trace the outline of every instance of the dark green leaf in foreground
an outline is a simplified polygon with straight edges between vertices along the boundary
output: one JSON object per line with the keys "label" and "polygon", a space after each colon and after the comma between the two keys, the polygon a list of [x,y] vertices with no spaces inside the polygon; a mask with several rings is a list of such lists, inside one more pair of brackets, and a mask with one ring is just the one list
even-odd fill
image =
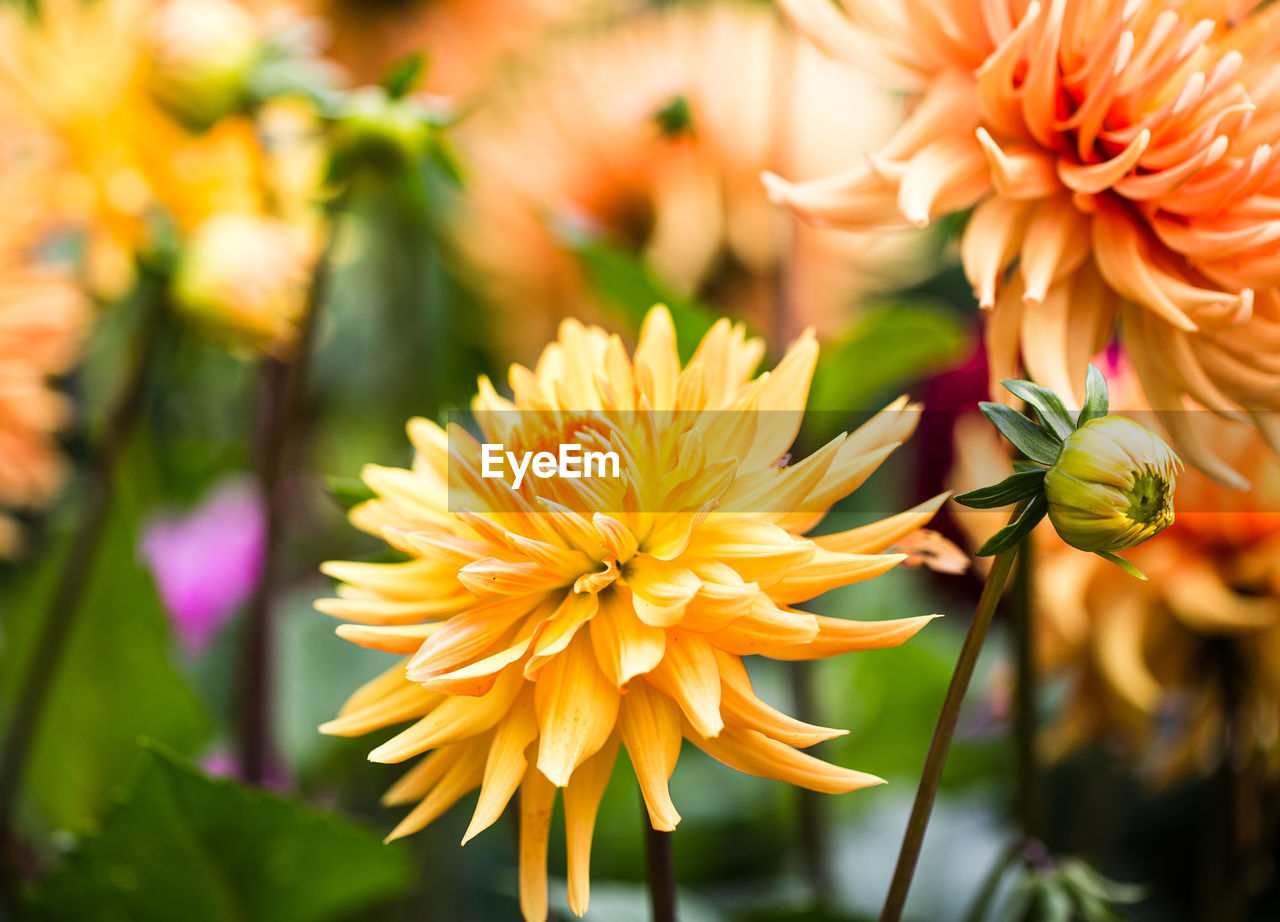
{"label": "dark green leaf in foreground", "polygon": [[977,556],[989,556],[1001,553],[1014,547],[1030,534],[1033,529],[1047,515],[1048,505],[1042,493],[1032,498],[1016,520],[1003,528],[978,549]]}
{"label": "dark green leaf in foreground", "polygon": [[982,509],[1004,507],[1041,493],[1047,471],[1042,468],[1030,471],[1014,473],[998,484],[966,492],[955,497],[956,502],[967,507]]}
{"label": "dark green leaf in foreground", "polygon": [[55,922],[92,919],[103,922],[306,922],[343,918],[360,908],[402,893],[409,885],[413,871],[407,853],[400,847],[383,845],[377,836],[346,820],[290,800],[226,781],[208,778],[160,744],[144,743],[146,757],[131,793],[111,812],[100,835],[84,839],[64,864],[43,881],[33,900],[37,917]]}
{"label": "dark green leaf in foreground", "polygon": [[1062,446],[1062,442],[1024,415],[1005,405],[989,402],[979,403],[982,412],[1011,443],[1030,459],[1043,464],[1052,464],[1056,461]]}

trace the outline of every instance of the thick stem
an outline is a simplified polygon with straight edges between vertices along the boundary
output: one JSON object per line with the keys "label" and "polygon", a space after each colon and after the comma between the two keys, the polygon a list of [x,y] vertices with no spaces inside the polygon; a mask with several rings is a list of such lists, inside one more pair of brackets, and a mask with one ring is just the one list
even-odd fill
{"label": "thick stem", "polygon": [[272,762],[271,678],[272,627],[288,529],[293,510],[291,475],[300,469],[303,451],[308,373],[319,307],[326,293],[333,238],[341,206],[336,205],[329,219],[328,240],[316,263],[293,354],[289,359],[271,358],[263,360],[257,437],[259,485],[266,511],[264,558],[261,573],[248,607],[241,657],[238,740],[241,772],[246,782],[262,784]]}
{"label": "thick stem", "polygon": [[1013,579],[1011,609],[1016,668],[1015,700],[1013,726],[1017,768],[1016,807],[1022,834],[1027,838],[1041,839],[1039,797],[1040,777],[1036,746],[1038,680],[1035,659],[1034,583],[1034,551],[1029,543],[1024,543]]}
{"label": "thick stem", "polygon": [[959,715],[961,705],[1005,584],[1017,553],[1016,547],[997,556],[989,573],[962,647],[957,665],[946,694],[942,710],[931,742],[892,882],[880,918],[880,922],[898,922],[901,918]]}
{"label": "thick stem", "polygon": [[648,886],[650,897],[652,922],[677,922],[676,884],[672,851],[672,833],[656,830],[652,825],[646,808],[642,801],[641,808]]}
{"label": "thick stem", "polygon": [[141,417],[164,315],[164,295],[157,291],[150,294],[136,329],[125,377],[108,412],[101,441],[91,456],[78,522],[56,584],[41,621],[39,632],[18,691],[9,726],[0,751],[0,842],[5,850],[0,863],[7,866],[14,824],[13,814],[38,726],[66,650],[72,638],[86,587],[90,584],[111,506],[113,478],[121,457]]}

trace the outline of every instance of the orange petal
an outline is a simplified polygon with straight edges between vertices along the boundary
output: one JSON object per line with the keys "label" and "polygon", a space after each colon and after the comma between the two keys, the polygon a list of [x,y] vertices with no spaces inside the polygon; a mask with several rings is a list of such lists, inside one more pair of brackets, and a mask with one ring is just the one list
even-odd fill
{"label": "orange petal", "polygon": [[620,689],[637,676],[647,673],[661,661],[666,647],[666,632],[661,628],[653,627],[640,620],[633,608],[633,596],[622,592],[609,592],[603,597],[601,613],[591,621],[590,634],[593,650],[601,671]]}
{"label": "orange petal", "polygon": [[720,697],[721,683],[714,651],[710,643],[701,636],[678,630],[668,632],[666,653],[661,663],[648,674],[648,681],[678,704],[690,723],[704,736],[716,736],[724,726],[720,713]]}
{"label": "orange petal", "polygon": [[526,772],[520,791],[520,836],[519,851],[520,865],[519,876],[520,906],[525,922],[545,922],[548,912],[547,887],[547,853],[550,825],[556,789],[538,770],[531,766]]}
{"label": "orange petal", "polygon": [[931,615],[900,619],[872,622],[816,616],[819,632],[815,639],[806,644],[770,651],[767,655],[772,658],[787,660],[804,660],[825,658],[849,652],[898,646],[907,640],[938,615]]}
{"label": "orange petal", "polygon": [[690,734],[691,741],[718,761],[745,773],[774,779],[824,793],[837,794],[884,783],[883,779],[865,773],[838,767],[822,761],[753,730],[728,729],[716,738],[706,738]]}
{"label": "orange petal", "polygon": [[477,834],[497,820],[516,791],[528,768],[525,752],[537,735],[537,724],[532,694],[527,689],[517,700],[516,704],[495,730],[484,767],[481,791],[471,820],[462,840],[463,845]]}

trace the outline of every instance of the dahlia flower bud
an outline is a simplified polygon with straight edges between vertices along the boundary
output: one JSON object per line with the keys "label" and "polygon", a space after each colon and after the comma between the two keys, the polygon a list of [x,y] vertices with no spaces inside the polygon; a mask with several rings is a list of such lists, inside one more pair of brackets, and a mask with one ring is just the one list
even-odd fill
{"label": "dahlia flower bud", "polygon": [[441,118],[424,101],[410,96],[396,97],[380,86],[369,86],[347,93],[335,126],[334,143],[337,149],[351,155],[382,163],[401,164],[412,161],[427,149],[431,128]]}
{"label": "dahlia flower bud", "polygon": [[1181,466],[1177,457],[1161,438],[1125,417],[1107,416],[1087,422],[1065,439],[1057,461],[1048,470],[1044,483],[1049,519],[1063,540],[1080,550],[1113,552],[1133,547],[1160,532],[1174,520],[1173,500],[1175,477]]}
{"label": "dahlia flower bud", "polygon": [[272,353],[286,351],[292,344],[304,308],[314,246],[306,230],[296,225],[255,215],[221,214],[199,225],[184,246],[173,277],[172,292],[176,306],[195,321],[231,338]]}
{"label": "dahlia flower bud", "polygon": [[1037,420],[998,403],[982,403],[982,412],[1027,459],[1015,462],[1016,472],[998,484],[956,496],[958,503],[975,508],[992,508],[1022,502],[1020,513],[976,552],[984,556],[1013,550],[1047,514],[1060,538],[1073,547],[1098,554],[1144,580],[1140,570],[1114,554],[1151,538],[1174,521],[1172,500],[1176,474],[1182,470],[1181,461],[1159,437],[1127,418],[1109,415],[1105,378],[1091,365],[1088,371],[1085,406],[1077,414],[1069,411],[1054,392],[1027,381],[1005,380],[1003,386],[1034,409]]}
{"label": "dahlia flower bud", "polygon": [[207,127],[220,118],[241,108],[247,98],[250,76],[263,51],[263,42],[255,21],[247,11],[230,0],[173,0],[158,11],[152,22],[151,40],[153,63],[147,82],[152,95],[176,117],[198,129]]}

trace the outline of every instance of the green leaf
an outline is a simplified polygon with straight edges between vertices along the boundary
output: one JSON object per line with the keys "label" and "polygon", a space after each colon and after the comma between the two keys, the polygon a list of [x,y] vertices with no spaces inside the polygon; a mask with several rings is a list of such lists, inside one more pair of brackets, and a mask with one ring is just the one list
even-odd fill
{"label": "green leaf", "polygon": [[1041,922],[1071,922],[1074,907],[1071,895],[1061,882],[1055,879],[1049,879],[1044,882],[1038,895]]}
{"label": "green leaf", "polygon": [[879,305],[865,312],[843,338],[822,348],[813,380],[808,403],[810,414],[805,421],[811,443],[823,444],[849,425],[849,412],[879,409],[880,402],[891,399],[916,380],[960,359],[969,345],[969,333],[962,319],[947,307],[926,300],[902,301]]}
{"label": "green leaf", "polygon": [[1133,904],[1143,901],[1147,896],[1146,888],[1139,885],[1121,883],[1106,877],[1083,860],[1076,858],[1063,859],[1061,866],[1061,875],[1077,891],[1088,894],[1099,900],[1110,903]]}
{"label": "green leaf", "polygon": [[[89,577],[81,607],[57,669],[25,773],[26,787],[44,821],[54,828],[79,830],[97,825],[113,792],[133,775],[140,757],[135,741],[140,733],[158,738],[184,752],[193,752],[207,738],[210,722],[196,694],[171,664],[168,622],[150,578],[136,555],[142,501],[139,484],[155,480],[137,450],[127,455],[114,488],[114,509],[101,540],[100,556]],[[25,668],[55,580],[60,579],[66,542],[47,550],[39,564],[21,572],[22,580],[0,599],[4,630],[0,652],[0,703],[9,707]],[[73,515],[78,503],[67,503]]]}
{"label": "green leaf", "polygon": [[682,361],[689,361],[702,337],[719,318],[715,312],[694,300],[674,291],[636,255],[598,236],[569,233],[566,242],[576,257],[594,290],[621,312],[622,318],[636,331],[651,307],[660,304],[666,305],[671,314],[677,335],[678,349]]}
{"label": "green leaf", "polygon": [[1112,552],[1108,551],[1097,551],[1097,555],[1119,567],[1131,576],[1146,582],[1149,578],[1134,564]]}
{"label": "green leaf", "polygon": [[1076,425],[1081,426],[1090,421],[1107,415],[1109,411],[1109,401],[1107,383],[1100,370],[1090,363],[1087,370],[1086,383],[1086,395],[1085,404],[1078,415]]}
{"label": "green leaf", "polygon": [[983,413],[1009,441],[1031,460],[1050,465],[1056,461],[1061,448],[1061,441],[1043,429],[1024,415],[1004,405],[990,402],[982,402],[979,407]]}
{"label": "green leaf", "polygon": [[381,844],[377,836],[340,817],[228,781],[209,779],[161,744],[147,742],[142,770],[129,794],[111,813],[101,834],[82,840],[69,859],[42,882],[33,899],[39,917],[57,922],[90,919],[106,922],[161,922],[179,917],[191,922],[309,922],[348,917],[354,911],[404,892],[414,874],[405,849]]}
{"label": "green leaf", "polygon": [[1011,466],[1015,472],[1021,473],[1035,471],[1047,472],[1046,466],[1037,462],[1026,459],[1014,459]]}
{"label": "green leaf", "polygon": [[1075,430],[1076,426],[1071,414],[1057,394],[1051,390],[1028,381],[1013,379],[1002,380],[1002,385],[1009,391],[1022,399],[1035,409],[1042,422],[1060,439],[1065,439]]}
{"label": "green leaf", "polygon": [[1006,506],[1031,497],[1042,492],[1044,480],[1047,472],[1043,468],[1032,471],[1015,473],[999,483],[991,486],[973,490],[956,496],[954,501],[968,507],[982,509]]}
{"label": "green leaf", "polygon": [[1031,499],[1016,520],[1000,530],[975,553],[980,556],[989,556],[1001,553],[1017,546],[1034,528],[1047,513],[1047,501],[1041,493]]}
{"label": "green leaf", "polygon": [[391,63],[380,81],[391,99],[399,99],[416,90],[426,75],[428,62],[426,56],[420,51],[416,51]]}

